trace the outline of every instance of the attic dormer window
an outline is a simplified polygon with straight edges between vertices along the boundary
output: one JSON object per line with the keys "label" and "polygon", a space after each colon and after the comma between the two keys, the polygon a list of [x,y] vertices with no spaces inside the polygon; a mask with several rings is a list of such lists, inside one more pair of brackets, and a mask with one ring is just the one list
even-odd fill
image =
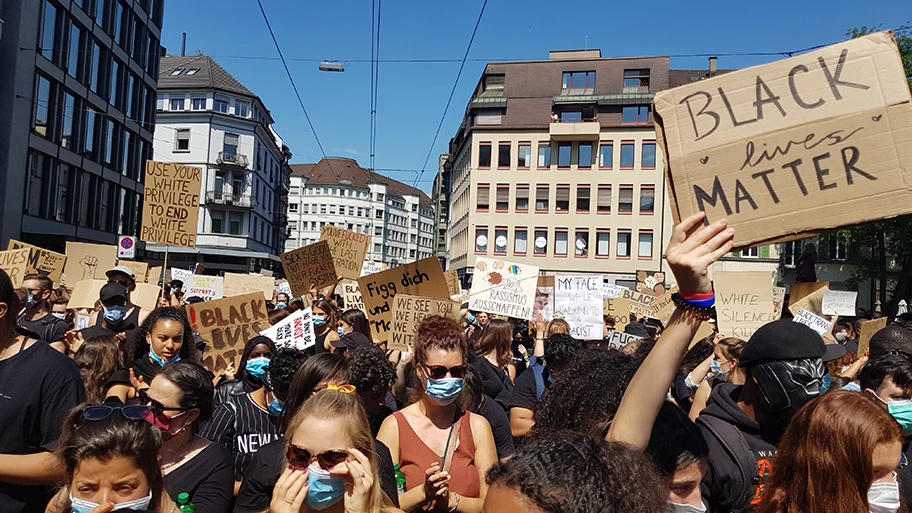
{"label": "attic dormer window", "polygon": [[191,68],[186,71],[185,76],[191,76],[196,74],[200,69],[201,68]]}
{"label": "attic dormer window", "polygon": [[170,76],[177,76],[184,72],[186,70],[183,68],[176,68],[170,72]]}

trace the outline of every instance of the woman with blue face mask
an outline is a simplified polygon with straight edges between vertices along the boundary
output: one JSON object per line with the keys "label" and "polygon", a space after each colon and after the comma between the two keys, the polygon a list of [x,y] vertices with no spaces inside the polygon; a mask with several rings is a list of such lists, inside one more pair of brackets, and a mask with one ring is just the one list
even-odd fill
{"label": "woman with blue face mask", "polygon": [[341,314],[338,307],[328,301],[322,299],[315,302],[312,306],[312,316],[316,341],[315,345],[308,349],[309,354],[316,354],[332,352],[332,342],[337,341],[341,338],[337,330]]}
{"label": "woman with blue face mask", "polygon": [[695,421],[706,405],[713,388],[717,385],[723,383],[728,383],[736,385],[743,385],[746,380],[746,371],[739,366],[741,353],[746,343],[743,339],[727,337],[717,340],[710,363],[711,378],[708,376],[697,384],[699,388],[695,393],[689,413],[690,419]]}
{"label": "woman with blue face mask", "polygon": [[259,336],[250,339],[245,343],[243,352],[235,373],[233,361],[226,370],[223,381],[217,383],[215,402],[216,406],[224,403],[231,396],[238,396],[263,388],[265,372],[272,354],[277,350],[273,341],[267,337]]}
{"label": "woman with blue face mask", "polygon": [[290,422],[285,438],[285,468],[274,489],[269,510],[274,513],[295,513],[317,511],[332,513],[386,513],[399,512],[382,492],[373,442],[364,408],[350,384],[330,387],[315,394],[302,405]]}
{"label": "woman with blue face mask", "polygon": [[455,403],[462,390],[468,349],[462,328],[454,320],[432,315],[421,322],[414,340],[416,372],[423,392],[419,400],[388,417],[383,423],[377,436],[389,449],[393,459],[405,476],[405,493],[399,492],[399,506],[408,512],[413,510],[476,512],[481,511],[487,489],[485,474],[497,460],[495,444],[490,424],[483,416],[461,410]]}

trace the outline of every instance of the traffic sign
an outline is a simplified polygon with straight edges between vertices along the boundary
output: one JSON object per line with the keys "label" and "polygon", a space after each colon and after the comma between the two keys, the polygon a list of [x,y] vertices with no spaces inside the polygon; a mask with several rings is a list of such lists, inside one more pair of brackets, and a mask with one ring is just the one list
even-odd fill
{"label": "traffic sign", "polygon": [[135,258],[136,238],[131,236],[119,236],[118,241],[118,258],[122,258],[131,259]]}

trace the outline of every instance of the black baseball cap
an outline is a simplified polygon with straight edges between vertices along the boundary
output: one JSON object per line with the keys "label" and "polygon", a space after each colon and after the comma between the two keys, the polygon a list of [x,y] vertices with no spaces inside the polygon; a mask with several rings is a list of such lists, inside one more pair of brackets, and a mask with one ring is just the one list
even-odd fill
{"label": "black baseball cap", "polygon": [[126,300],[129,296],[129,292],[126,287],[118,283],[112,282],[107,282],[100,290],[99,296],[101,301],[107,301],[119,297]]}
{"label": "black baseball cap", "polygon": [[742,350],[739,366],[749,368],[762,363],[777,361],[801,360],[815,358],[823,358],[826,352],[826,346],[820,336],[809,327],[790,320],[777,320],[763,326],[754,333]]}
{"label": "black baseball cap", "polygon": [[336,348],[351,349],[355,349],[361,347],[371,347],[373,344],[362,332],[353,332],[345,335],[340,339],[331,342],[331,345]]}

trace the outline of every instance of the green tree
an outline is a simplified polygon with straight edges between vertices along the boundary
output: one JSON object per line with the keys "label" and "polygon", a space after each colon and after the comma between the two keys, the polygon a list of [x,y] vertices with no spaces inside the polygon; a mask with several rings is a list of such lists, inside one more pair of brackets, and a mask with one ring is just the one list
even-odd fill
{"label": "green tree", "polygon": [[[850,281],[856,284],[869,279],[878,280],[881,285],[878,297],[885,315],[894,316],[900,300],[909,298],[912,293],[912,215],[905,215],[897,218],[869,223],[840,231],[839,235],[846,239],[851,248],[848,263],[857,265]],[[908,27],[895,33],[906,74],[912,87],[912,30]],[[882,30],[880,26],[874,27],[863,26],[848,30],[847,35],[853,38],[859,37]],[[898,273],[895,279],[889,278],[893,273]]]}

